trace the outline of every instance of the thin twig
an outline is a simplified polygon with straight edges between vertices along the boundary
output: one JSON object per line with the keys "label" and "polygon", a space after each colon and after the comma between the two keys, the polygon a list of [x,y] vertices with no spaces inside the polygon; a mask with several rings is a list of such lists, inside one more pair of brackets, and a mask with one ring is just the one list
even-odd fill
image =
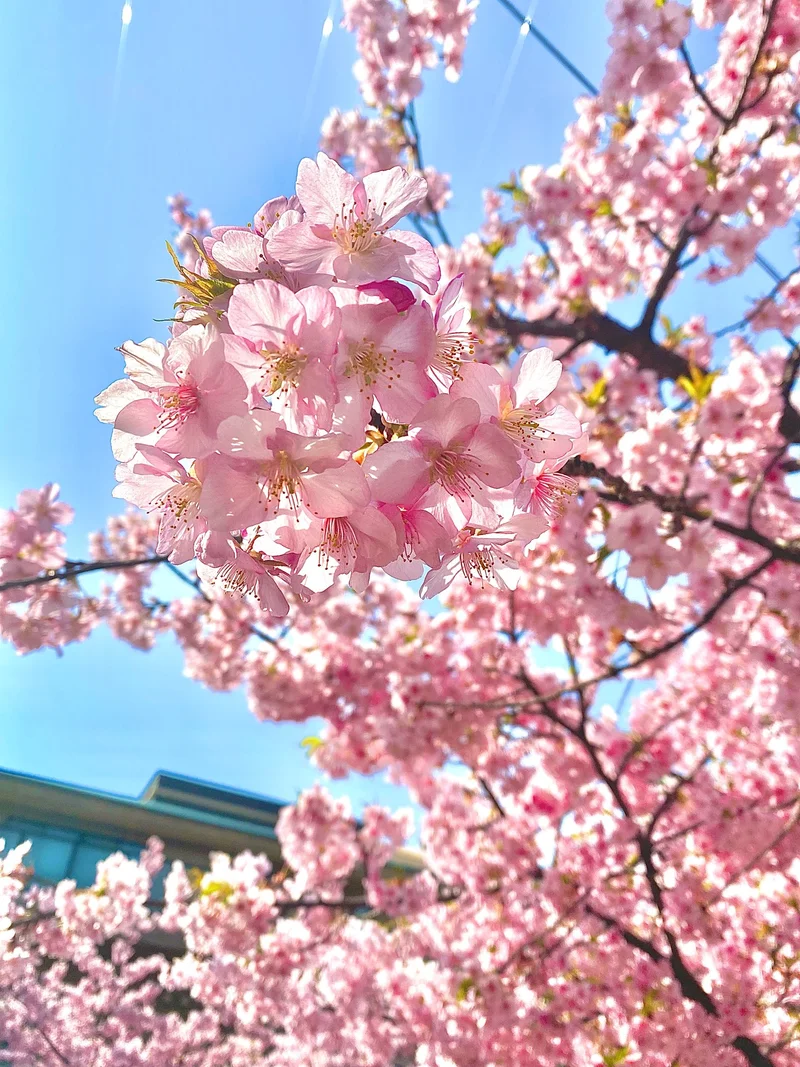
{"label": "thin twig", "polygon": [[124,560],[104,560],[88,562],[68,562],[60,568],[54,569],[37,576],[10,580],[0,583],[0,593],[10,589],[22,588],[41,585],[56,581],[70,580],[84,574],[93,572],[118,570],[150,565],[156,565],[165,561],[166,557],[161,555],[150,556]]}

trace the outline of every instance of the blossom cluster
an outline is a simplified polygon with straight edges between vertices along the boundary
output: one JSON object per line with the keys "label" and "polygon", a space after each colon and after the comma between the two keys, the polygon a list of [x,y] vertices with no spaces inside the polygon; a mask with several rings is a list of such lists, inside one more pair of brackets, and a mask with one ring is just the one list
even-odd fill
{"label": "blossom cluster", "polygon": [[119,464],[115,494],[159,517],[158,552],[178,564],[196,557],[200,578],[235,594],[254,594],[271,616],[288,613],[287,591],[304,599],[343,576],[362,589],[376,567],[405,580],[425,577],[424,595],[434,595],[452,581],[459,569],[470,579],[512,585],[517,564],[508,546],[524,547],[545,530],[571,485],[555,472],[579,446],[583,429],[577,416],[554,398],[562,367],[546,349],[524,353],[508,376],[471,358],[476,343],[460,278],[437,291],[441,270],[434,248],[416,233],[391,228],[426,199],[426,183],[396,168],[357,180],[323,154],[299,167],[296,197],[271,200],[260,209],[251,227],[215,227],[197,248],[192,265],[182,264],[180,313],[167,346],[151,339],[123,344],[126,376],[99,395],[98,417],[113,425],[113,449]]}
{"label": "blossom cluster", "polygon": [[[530,165],[484,196],[484,224],[452,249],[368,224],[363,205],[395,195],[412,214],[442,203],[414,174],[350,179],[328,162],[306,163],[298,197],[265,205],[249,228],[201,231],[178,201],[175,222],[184,231],[180,310],[169,345],[123,345],[130,376],[102,400],[121,467],[120,494],[150,509],[114,517],[92,540],[90,565],[66,560],[55,486],[24,494],[0,524],[0,628],[20,651],[68,644],[102,622],[137,649],[173,634],[190,677],[218,691],[243,687],[252,712],[263,721],[324,720],[307,749],[315,766],[332,777],[381,772],[406,788],[418,808],[425,869],[387,879],[386,864],[412,833],[408,813],[368,807],[356,823],[348,806],[316,787],[282,812],[276,828],[285,866],[275,871],[264,856],[212,856],[206,874],[171,868],[161,912],[145,907],[160,848],[151,846],[139,864],[116,856],[102,865],[94,887],[30,888],[20,848],[0,862],[0,1040],[18,1063],[234,1065],[472,1067],[476,1064],[794,1067],[798,1059],[800,763],[796,678],[800,669],[800,503],[797,498],[799,273],[788,268],[729,325],[702,285],[692,290],[692,314],[670,295],[695,263],[707,282],[722,283],[754,262],[761,240],[789,220],[797,202],[799,9],[791,0],[610,1],[611,54],[597,100],[581,99],[556,166]],[[329,155],[353,158],[358,175],[415,160],[408,106],[459,2],[362,2],[344,9],[360,48],[363,91],[382,108],[371,117],[332,114],[322,136]],[[163,555],[195,563],[206,584],[163,602],[150,579]],[[263,600],[285,609],[257,567],[298,592],[279,621],[224,587],[264,583]],[[350,523],[358,539],[357,562],[326,556],[325,523]],[[694,68],[695,27],[714,28],[719,53],[706,71]],[[82,593],[77,579],[97,563],[114,577],[97,595]],[[422,612],[413,586],[392,577],[421,578],[445,610]],[[496,261],[523,231],[538,247],[509,266]],[[577,389],[566,389],[558,360],[535,345],[547,337]],[[296,475],[281,465],[298,447],[309,462]],[[220,537],[233,555],[228,572],[212,557]],[[320,193],[321,170],[339,184],[329,198]],[[382,565],[376,543],[396,552]]]}
{"label": "blossom cluster", "polygon": [[72,520],[74,512],[68,504],[58,500],[58,485],[48,484],[40,490],[24,490],[18,496],[16,509],[0,510],[0,586],[7,586],[0,594],[0,636],[22,652],[45,647],[60,648],[63,644],[85,638],[92,629],[82,609],[84,599],[77,587],[64,583],[26,584],[63,567],[67,563],[64,548],[67,536],[61,527]]}
{"label": "blossom cluster", "polygon": [[387,0],[344,0],[344,26],[355,34],[359,58],[354,67],[354,72],[367,106],[404,108],[422,92],[422,72],[443,61],[446,79],[457,82],[462,69],[464,48],[469,30],[475,19],[477,0],[406,0],[401,5]]}

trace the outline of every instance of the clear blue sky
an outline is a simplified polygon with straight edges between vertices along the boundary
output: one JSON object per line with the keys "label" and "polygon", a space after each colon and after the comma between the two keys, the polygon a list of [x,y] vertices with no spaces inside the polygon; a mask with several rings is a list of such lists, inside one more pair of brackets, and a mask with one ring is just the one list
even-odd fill
{"label": "clear blue sky", "polygon": [[[118,64],[122,1],[10,0],[0,9],[0,34],[6,43],[0,77],[3,153],[0,163],[0,197],[6,209],[0,285],[5,311],[0,328],[3,387],[0,396],[0,506],[11,506],[18,489],[55,480],[77,512],[68,547],[73,558],[85,555],[86,535],[116,509],[108,430],[92,418],[92,397],[121,373],[116,346],[128,337],[164,336],[165,327],[152,321],[170,315],[170,293],[155,281],[169,271],[163,242],[171,233],[164,197],[181,190],[223,223],[244,223],[267,197],[292,191],[298,159],[315,152],[319,125],[330,106],[356,106],[353,38],[336,25],[325,52],[315,93],[307,95],[329,0],[240,0],[227,6],[208,0],[135,0],[126,46]],[[0,766],[124,793],[137,793],[157,767],[286,799],[316,778],[298,743],[313,727],[258,724],[247,710],[243,693],[217,695],[182,677],[180,652],[169,639],[148,655],[132,650],[101,629],[86,644],[69,646],[61,660],[49,652],[19,658],[0,645]],[[434,71],[417,106],[426,160],[454,177],[455,197],[445,221],[455,239],[479,225],[482,187],[502,181],[523,162],[555,162],[577,90],[574,81],[529,37],[510,80],[505,74],[518,39],[518,27],[494,0],[483,0],[467,49],[465,75],[455,87]],[[534,22],[595,82],[602,77],[608,30],[600,0],[542,1],[534,11]],[[356,803],[400,800],[400,793],[376,779],[352,779],[340,785]]]}

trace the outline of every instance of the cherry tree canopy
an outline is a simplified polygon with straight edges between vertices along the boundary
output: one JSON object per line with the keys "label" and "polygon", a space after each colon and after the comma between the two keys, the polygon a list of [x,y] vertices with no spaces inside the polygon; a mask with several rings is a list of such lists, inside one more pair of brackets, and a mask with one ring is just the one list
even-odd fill
{"label": "cherry tree canopy", "polygon": [[[177,310],[167,339],[123,343],[124,376],[98,396],[98,416],[111,425],[119,496],[138,506],[93,536],[88,560],[66,558],[64,529],[72,514],[53,486],[25,491],[0,520],[0,634],[23,652],[64,648],[102,626],[141,650],[171,632],[185,652],[185,673],[217,691],[243,686],[254,715],[268,720],[326,719],[311,758],[329,776],[386,771],[421,805],[425,869],[398,881],[383,876],[387,860],[412,834],[410,813],[367,808],[360,821],[318,786],[282,812],[278,828],[285,868],[273,871],[264,857],[213,855],[205,875],[172,866],[161,911],[147,905],[164,853],[154,840],[137,863],[117,854],[100,865],[93,888],[35,886],[21,845],[0,860],[0,1039],[9,1062],[84,1067],[242,1066],[599,1067],[792,1067],[800,1056],[800,744],[796,679],[800,664],[800,508],[798,501],[800,268],[776,270],[760,244],[794,220],[800,188],[800,6],[793,0],[609,0],[612,52],[598,95],[580,97],[557,166],[526,165],[486,196],[480,229],[453,246],[442,219],[451,179],[423,163],[414,107],[428,67],[457,80],[478,3],[465,0],[345,0],[345,24],[356,36],[363,111],[330,113],[319,157],[300,162],[296,188],[266,201],[247,226],[219,226],[175,197]],[[714,288],[752,268],[764,271],[763,293],[733,323],[709,324]],[[698,311],[680,324],[664,316],[663,301],[683,284],[694,286]],[[188,595],[165,603],[151,584],[159,566],[182,576]],[[687,37],[713,30],[718,53],[707,71],[697,68]],[[638,684],[630,706],[605,704],[601,684],[614,678]],[[85,591],[80,577],[97,570],[109,576],[100,594]],[[537,252],[514,256],[521,233]]]}

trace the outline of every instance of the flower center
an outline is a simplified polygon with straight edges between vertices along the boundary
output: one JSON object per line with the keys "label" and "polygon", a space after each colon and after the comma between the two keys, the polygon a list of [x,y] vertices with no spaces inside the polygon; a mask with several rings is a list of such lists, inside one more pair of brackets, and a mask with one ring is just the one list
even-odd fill
{"label": "flower center", "polygon": [[300,489],[301,485],[300,471],[297,465],[286,451],[281,450],[275,453],[274,458],[268,463],[263,464],[262,469],[263,477],[262,488],[268,503],[279,504],[284,497],[292,509],[297,510],[301,503]]}
{"label": "flower center", "polygon": [[481,587],[494,576],[495,560],[491,547],[481,547],[469,552],[463,552],[460,557],[460,569],[470,585],[474,579],[480,582]]}
{"label": "flower center", "polygon": [[454,378],[460,378],[460,368],[465,359],[473,357],[476,343],[480,343],[477,337],[469,331],[461,330],[456,330],[437,334],[434,358],[432,364],[435,369]]}
{"label": "flower center", "polygon": [[163,513],[163,520],[168,530],[174,533],[181,526],[187,527],[193,524],[199,517],[199,500],[201,489],[201,484],[193,478],[188,481],[171,486],[157,498],[157,506]]}
{"label": "flower center", "polygon": [[331,561],[349,566],[354,565],[357,557],[358,541],[357,533],[348,519],[341,517],[329,518],[324,521],[322,538],[319,548],[319,558],[321,565],[327,567]]}
{"label": "flower center", "polygon": [[226,592],[239,595],[248,594],[257,595],[258,589],[258,577],[256,571],[246,571],[234,562],[228,561],[221,566],[216,579]]}
{"label": "flower center", "polygon": [[348,209],[344,203],[335,220],[331,230],[333,238],[343,251],[348,254],[364,252],[373,248],[383,235],[383,230],[378,225],[370,210],[370,203],[368,199],[365,213],[360,213],[354,205]]}
{"label": "flower center", "polygon": [[471,497],[473,491],[480,483],[475,461],[472,457],[451,449],[440,452],[432,461],[432,473],[434,481],[439,481],[448,493],[463,499]]}
{"label": "flower center", "polygon": [[544,473],[534,480],[533,498],[544,516],[552,523],[562,515],[569,499],[577,493],[577,484],[571,477],[554,473]]}
{"label": "flower center", "polygon": [[159,416],[159,423],[162,428],[179,426],[198,411],[200,404],[200,400],[196,386],[191,381],[182,381],[178,386],[166,386],[159,389],[159,399],[162,410]]}
{"label": "flower center", "polygon": [[264,360],[264,376],[260,390],[266,395],[271,395],[277,393],[284,395],[298,386],[300,376],[307,363],[308,357],[295,343],[286,343],[278,350],[262,350],[261,354]]}
{"label": "flower center", "polygon": [[535,406],[528,408],[511,408],[510,401],[500,416],[500,424],[503,430],[510,436],[524,449],[540,441],[554,436],[551,432],[541,427],[540,420],[544,413]]}
{"label": "flower center", "polygon": [[362,388],[374,386],[381,376],[387,376],[390,388],[394,376],[394,365],[393,356],[394,350],[390,353],[378,348],[374,342],[365,337],[359,342],[350,347],[350,358],[345,371],[346,376],[360,378],[363,384]]}

